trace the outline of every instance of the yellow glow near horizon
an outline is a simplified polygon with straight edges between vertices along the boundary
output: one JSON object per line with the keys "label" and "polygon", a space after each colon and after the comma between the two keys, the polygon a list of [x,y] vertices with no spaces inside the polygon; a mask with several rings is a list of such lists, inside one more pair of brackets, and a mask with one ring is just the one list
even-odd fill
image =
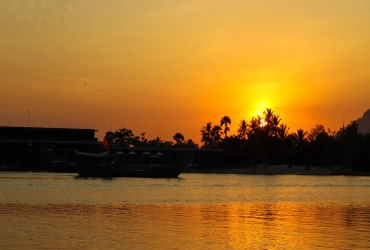
{"label": "yellow glow near horizon", "polygon": [[260,116],[258,117],[263,117],[263,115],[264,117],[263,112],[268,108],[272,106],[266,102],[258,102],[260,103],[256,103],[258,104],[254,106],[257,107],[251,112],[252,116],[251,114],[250,118]]}
{"label": "yellow glow near horizon", "polygon": [[275,89],[275,86],[273,82],[268,83],[259,83],[253,84],[249,86],[246,95],[250,95],[250,98],[246,100],[245,106],[247,107],[246,114],[246,119],[250,120],[252,117],[256,117],[258,116],[263,117],[263,112],[268,108],[272,108],[276,106],[277,104],[274,98],[276,95],[281,96]]}

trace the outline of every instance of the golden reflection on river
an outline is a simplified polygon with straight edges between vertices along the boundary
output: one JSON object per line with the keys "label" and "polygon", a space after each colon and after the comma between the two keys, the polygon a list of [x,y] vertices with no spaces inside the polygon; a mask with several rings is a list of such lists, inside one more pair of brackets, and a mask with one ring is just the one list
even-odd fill
{"label": "golden reflection on river", "polygon": [[[226,180],[237,189],[218,189],[213,177],[203,177],[187,175],[188,180],[177,185],[188,187],[190,195],[196,194],[202,190],[208,193],[211,186],[224,198],[212,199],[216,202],[193,200],[185,194],[179,193],[178,201],[166,202],[154,202],[148,197],[138,202],[119,202],[108,197],[106,192],[101,192],[107,184],[110,191],[123,183],[127,190],[132,183],[140,183],[140,189],[144,192],[152,189],[151,195],[162,195],[161,199],[172,190],[168,187],[177,181],[159,180],[130,180],[107,183],[100,180],[86,180],[82,182],[71,179],[51,180],[47,178],[36,181],[0,179],[1,189],[7,195],[6,202],[3,196],[0,205],[0,249],[370,249],[370,203],[368,179],[360,179],[362,184],[357,186],[352,183],[346,186],[352,193],[354,188],[364,196],[353,194],[354,199],[346,201],[330,199],[326,201],[318,197],[308,201],[293,201],[286,197],[273,200],[259,189],[260,200],[236,202],[234,196],[241,198],[241,194],[257,191],[248,189],[248,184],[239,185],[239,178]],[[278,182],[283,194],[294,196],[297,189],[291,190],[292,182],[285,179]],[[45,195],[37,194],[37,200],[16,192],[26,192],[34,187],[39,192],[44,189]],[[343,190],[343,182],[338,183],[338,179],[332,179],[331,191]],[[13,187],[15,194],[24,198],[24,202],[8,195]],[[75,190],[75,194],[87,196],[77,202],[70,189]],[[194,183],[192,178],[204,178],[202,185]],[[101,194],[91,200],[88,193],[94,191]],[[318,186],[313,176],[308,186]],[[322,190],[321,185],[317,191],[325,193],[326,185]],[[53,201],[51,194],[61,196]],[[281,193],[276,190],[271,189],[263,191]],[[350,196],[350,194],[333,194],[339,196]],[[302,188],[302,193],[312,193]],[[45,183],[57,183],[51,184],[45,188]],[[81,183],[89,185],[82,188]],[[32,183],[31,187],[24,183]],[[66,196],[63,191],[68,191]]]}
{"label": "golden reflection on river", "polygon": [[256,203],[235,203],[231,204],[175,204],[171,205],[139,204],[101,204],[89,205],[67,204],[0,204],[1,239],[1,249],[74,249],[78,248],[91,249],[188,249],[298,249],[364,249],[369,248],[370,206],[361,204],[342,206],[338,204],[331,204],[323,206],[316,204],[298,204],[284,203],[278,204]]}

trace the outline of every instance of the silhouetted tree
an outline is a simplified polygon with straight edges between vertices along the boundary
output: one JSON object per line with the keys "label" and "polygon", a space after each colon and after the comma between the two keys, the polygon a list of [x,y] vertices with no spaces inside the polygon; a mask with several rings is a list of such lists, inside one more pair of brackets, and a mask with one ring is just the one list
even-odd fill
{"label": "silhouetted tree", "polygon": [[230,127],[229,129],[228,124],[231,124],[231,120],[228,116],[224,116],[221,120],[220,123],[221,127],[224,126],[224,131],[225,137],[227,137],[227,133],[230,131]]}
{"label": "silhouetted tree", "polygon": [[248,125],[246,121],[245,120],[241,120],[237,133],[238,133],[237,136],[240,139],[246,139],[247,137],[248,129]]}
{"label": "silhouetted tree", "polygon": [[255,135],[259,134],[262,130],[262,126],[263,126],[262,122],[262,118],[259,116],[255,117],[252,117],[248,125],[248,137],[252,136],[250,135]]}
{"label": "silhouetted tree", "polygon": [[212,141],[212,143],[214,147],[219,145],[219,144],[221,141],[222,130],[221,126],[217,125],[216,125],[212,128],[211,133],[213,143]]}
{"label": "silhouetted tree", "polygon": [[313,164],[321,166],[327,166],[332,165],[335,161],[335,143],[334,136],[329,135],[325,129],[323,125],[316,125],[316,127],[312,129],[308,136],[310,143],[310,147],[311,149],[309,153]]}
{"label": "silhouetted tree", "polygon": [[212,122],[208,122],[205,126],[204,125],[200,131],[202,136],[201,143],[202,141],[203,145],[202,147],[206,148],[210,148],[218,146],[221,142],[222,141],[221,137],[222,133],[222,128],[218,125],[212,126]]}
{"label": "silhouetted tree", "polygon": [[140,138],[140,142],[144,144],[147,144],[148,140],[149,139],[145,138],[145,133],[141,133]]}
{"label": "silhouetted tree", "polygon": [[308,134],[308,138],[310,142],[311,142],[315,141],[317,137],[321,134],[327,134],[323,125],[316,125],[316,127],[311,129],[310,133]]}
{"label": "silhouetted tree", "polygon": [[291,128],[286,126],[288,125],[284,124],[280,124],[278,131],[278,135],[281,140],[283,141],[288,137],[288,133],[290,129]]}
{"label": "silhouetted tree", "polygon": [[308,142],[307,133],[308,135],[307,131],[305,131],[302,129],[298,129],[297,132],[293,133],[292,137],[292,141],[293,141],[295,146]]}
{"label": "silhouetted tree", "polygon": [[164,141],[161,145],[161,147],[168,148],[173,147],[174,143],[173,145],[173,142],[169,141]]}
{"label": "silhouetted tree", "polygon": [[139,140],[139,137],[134,135],[132,132],[132,130],[126,128],[122,128],[122,129],[117,130],[114,135],[115,139],[115,144],[119,146],[121,146],[128,147],[128,146],[136,144]]}
{"label": "silhouetted tree", "polygon": [[176,142],[176,146],[181,146],[183,143],[185,139],[183,135],[180,133],[176,133],[173,137],[173,138]]}
{"label": "silhouetted tree", "polygon": [[148,146],[151,147],[155,148],[163,146],[163,142],[164,144],[163,140],[162,140],[158,137],[154,138],[156,139],[150,140],[148,142]]}
{"label": "silhouetted tree", "polygon": [[204,126],[202,127],[200,131],[202,136],[201,141],[203,144],[202,148],[203,147],[208,148],[213,146],[212,131],[212,124],[213,123],[209,122]]}
{"label": "silhouetted tree", "polygon": [[257,115],[257,117],[252,117],[248,125],[248,153],[249,157],[252,157],[254,162],[261,162],[267,164],[275,164],[281,162],[282,150],[282,142],[279,136],[280,127],[279,126],[281,120],[278,115],[276,115],[272,109],[266,109],[263,113],[263,117]]}
{"label": "silhouetted tree", "polygon": [[292,143],[293,144],[292,149],[292,163],[300,165],[308,165],[309,161],[308,162],[309,156],[309,151],[310,151],[309,147],[308,132],[303,130],[304,129],[298,129],[296,133],[295,131],[294,133],[289,135],[288,137]]}
{"label": "silhouetted tree", "polygon": [[263,126],[259,126],[265,131],[268,136],[277,136],[279,132],[279,124],[281,120],[278,115],[275,115],[274,111],[271,110],[273,109],[267,109],[262,113],[264,114],[264,118],[263,119],[265,123]]}
{"label": "silhouetted tree", "polygon": [[199,148],[199,145],[195,143],[192,139],[190,139],[185,142],[185,146],[191,148]]}
{"label": "silhouetted tree", "polygon": [[111,132],[112,131],[107,131],[105,137],[110,144],[113,145],[116,143],[115,138],[115,133]]}

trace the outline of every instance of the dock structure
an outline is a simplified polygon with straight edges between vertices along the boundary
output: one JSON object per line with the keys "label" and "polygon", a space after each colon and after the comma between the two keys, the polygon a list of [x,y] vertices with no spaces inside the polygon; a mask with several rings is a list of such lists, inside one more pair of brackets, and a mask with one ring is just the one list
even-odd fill
{"label": "dock structure", "polygon": [[[90,128],[59,128],[25,127],[0,126],[0,170],[40,170],[73,171],[73,164],[76,151],[95,153],[103,153],[105,149],[101,141],[94,137],[97,130]],[[166,155],[170,158],[181,157],[177,160],[185,161],[189,167],[204,166],[215,166],[223,162],[224,158],[223,149],[210,149],[188,148],[171,147],[151,148],[114,147],[115,152],[119,151],[124,154],[128,154],[132,151],[138,154],[149,153],[151,154],[162,153]]]}
{"label": "dock structure", "polygon": [[91,151],[102,144],[95,138],[96,129],[64,128],[21,127],[0,126],[0,165],[3,169],[8,168],[12,170],[17,170],[22,169],[29,170],[42,169],[47,170],[53,167],[59,167],[73,161],[75,150]]}

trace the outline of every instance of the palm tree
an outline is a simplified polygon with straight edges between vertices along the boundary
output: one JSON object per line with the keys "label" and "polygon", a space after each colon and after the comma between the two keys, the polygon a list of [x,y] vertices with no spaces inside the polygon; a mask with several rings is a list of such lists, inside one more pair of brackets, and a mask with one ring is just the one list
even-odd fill
{"label": "palm tree", "polygon": [[258,132],[260,132],[262,128],[262,118],[259,116],[255,117],[252,117],[252,121],[251,119],[249,126],[248,124],[249,130],[248,128],[248,133],[254,135],[258,134]]}
{"label": "palm tree", "polygon": [[204,126],[202,127],[200,131],[202,136],[201,142],[203,143],[203,147],[211,147],[212,145],[212,133],[211,135],[212,128],[212,124],[213,123],[209,122]]}
{"label": "palm tree", "polygon": [[283,141],[288,137],[288,132],[290,129],[290,127],[286,127],[288,126],[284,124],[280,124],[278,131],[279,138]]}
{"label": "palm tree", "polygon": [[271,120],[274,115],[274,111],[271,111],[273,110],[268,108],[264,111],[263,112],[264,118],[266,123],[269,125],[270,125]]}
{"label": "palm tree", "polygon": [[212,128],[211,132],[213,144],[213,146],[217,146],[220,142],[221,140],[222,130],[221,126],[217,125],[216,125]]}
{"label": "palm tree", "polygon": [[278,115],[274,115],[271,119],[271,131],[273,136],[277,136],[279,131],[279,125],[281,120]]}
{"label": "palm tree", "polygon": [[221,127],[224,126],[224,133],[226,138],[227,136],[227,132],[231,131],[230,130],[230,127],[229,129],[228,124],[231,124],[231,120],[228,116],[224,116],[221,120],[220,123]]}
{"label": "palm tree", "polygon": [[303,143],[308,142],[308,140],[307,136],[308,132],[303,130],[304,129],[297,129],[297,132],[295,133],[293,133],[293,138],[295,145],[299,145]]}
{"label": "palm tree", "polygon": [[240,125],[239,123],[239,128],[237,132],[238,132],[238,138],[241,139],[246,139],[248,130],[248,125],[246,121],[245,120],[241,120]]}
{"label": "palm tree", "polygon": [[269,136],[277,136],[279,128],[280,127],[278,127],[281,120],[278,115],[275,115],[273,110],[268,108],[263,112],[264,117],[265,118],[263,118],[266,124],[264,127],[264,128]]}

